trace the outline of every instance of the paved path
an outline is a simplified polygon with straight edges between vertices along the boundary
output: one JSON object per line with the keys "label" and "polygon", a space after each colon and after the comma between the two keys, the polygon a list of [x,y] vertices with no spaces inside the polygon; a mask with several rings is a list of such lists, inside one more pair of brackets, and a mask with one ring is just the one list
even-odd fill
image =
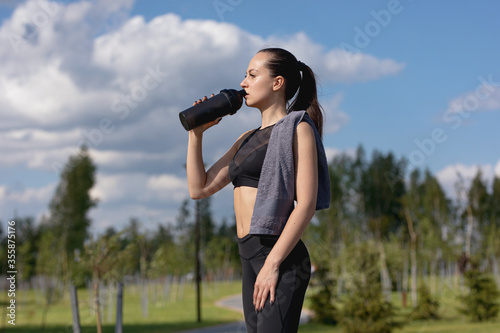
{"label": "paved path", "polygon": [[[246,333],[247,331],[244,322],[237,322],[224,325],[199,329],[184,331],[181,333]],[[217,306],[243,312],[242,307],[242,302],[241,295],[235,295],[219,300],[216,304]],[[310,312],[304,309],[301,314],[300,323],[304,323],[308,322],[310,318]]]}
{"label": "paved path", "polygon": [[211,327],[180,332],[181,333],[246,333],[247,331],[244,322],[240,322],[238,323],[233,323],[219,326]]}

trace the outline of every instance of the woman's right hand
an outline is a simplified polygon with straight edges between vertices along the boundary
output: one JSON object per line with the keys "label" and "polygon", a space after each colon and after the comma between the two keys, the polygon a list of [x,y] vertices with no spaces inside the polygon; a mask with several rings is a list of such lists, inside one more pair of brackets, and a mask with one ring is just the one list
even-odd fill
{"label": "woman's right hand", "polygon": [[[189,130],[196,134],[201,134],[209,128],[213,126],[218,124],[222,119],[222,117],[219,117],[213,121],[199,126],[191,130]],[[193,106],[197,105],[207,100],[208,100],[207,96],[204,96],[203,99],[199,99],[193,103]],[[213,97],[215,95],[213,94],[209,97]]]}

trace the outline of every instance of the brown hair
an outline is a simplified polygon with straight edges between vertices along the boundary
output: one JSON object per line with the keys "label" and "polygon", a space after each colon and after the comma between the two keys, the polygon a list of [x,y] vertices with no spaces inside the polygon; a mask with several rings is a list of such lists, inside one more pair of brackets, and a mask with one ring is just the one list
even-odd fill
{"label": "brown hair", "polygon": [[[286,50],[279,48],[266,48],[258,51],[268,53],[270,56],[266,64],[272,77],[283,76],[285,80],[285,95],[286,101],[291,103],[288,107],[287,112],[303,110],[306,110],[313,121],[321,137],[323,126],[323,111],[321,106],[318,101],[315,75],[311,68],[302,62],[297,60],[293,54]],[[296,94],[298,89],[297,97],[292,101],[290,101]]]}

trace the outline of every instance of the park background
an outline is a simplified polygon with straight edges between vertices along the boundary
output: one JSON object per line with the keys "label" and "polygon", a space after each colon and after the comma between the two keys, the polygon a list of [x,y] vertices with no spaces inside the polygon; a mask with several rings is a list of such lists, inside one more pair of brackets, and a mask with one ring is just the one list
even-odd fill
{"label": "park background", "polygon": [[[498,1],[339,1],[307,3],[299,1],[46,1],[0,1],[0,104],[0,214],[2,237],[2,268],[7,267],[7,221],[16,220],[18,280],[40,289],[32,295],[36,314],[46,307],[49,319],[52,304],[39,293],[52,293],[51,284],[65,292],[70,279],[82,288],[92,286],[90,246],[120,241],[115,250],[134,259],[110,276],[101,276],[104,284],[129,275],[140,279],[179,279],[192,273],[194,204],[188,198],[184,167],[187,136],[176,115],[198,98],[225,88],[238,88],[250,59],[262,46],[286,47],[314,69],[321,85],[319,93],[326,115],[324,142],[331,165],[333,199],[330,211],[319,214],[305,236],[317,266],[329,268],[318,276],[316,290],[330,286],[331,299],[354,293],[360,265],[375,266],[383,295],[408,293],[408,310],[415,307],[417,280],[426,282],[431,294],[441,300],[454,299],[443,315],[453,321],[467,320],[457,311],[458,297],[467,291],[465,270],[477,268],[498,283],[498,218],[500,157],[494,143],[499,141],[500,97]],[[227,281],[238,277],[230,187],[203,203],[205,219],[202,225],[203,276],[207,279]],[[235,116],[227,117],[206,136],[204,153],[207,164],[213,163],[243,131],[259,126],[259,112],[243,107]],[[68,198],[76,203],[73,212],[68,212]],[[68,301],[66,294],[56,301]],[[446,297],[438,293],[450,289]]]}

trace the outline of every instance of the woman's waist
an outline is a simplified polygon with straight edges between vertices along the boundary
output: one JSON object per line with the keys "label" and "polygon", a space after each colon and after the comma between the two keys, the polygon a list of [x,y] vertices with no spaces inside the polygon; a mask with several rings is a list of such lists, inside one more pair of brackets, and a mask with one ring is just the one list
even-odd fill
{"label": "woman's waist", "polygon": [[251,219],[253,214],[257,190],[257,189],[242,186],[234,189],[234,207],[237,230],[237,234],[239,238],[241,238],[248,234],[250,229]]}

